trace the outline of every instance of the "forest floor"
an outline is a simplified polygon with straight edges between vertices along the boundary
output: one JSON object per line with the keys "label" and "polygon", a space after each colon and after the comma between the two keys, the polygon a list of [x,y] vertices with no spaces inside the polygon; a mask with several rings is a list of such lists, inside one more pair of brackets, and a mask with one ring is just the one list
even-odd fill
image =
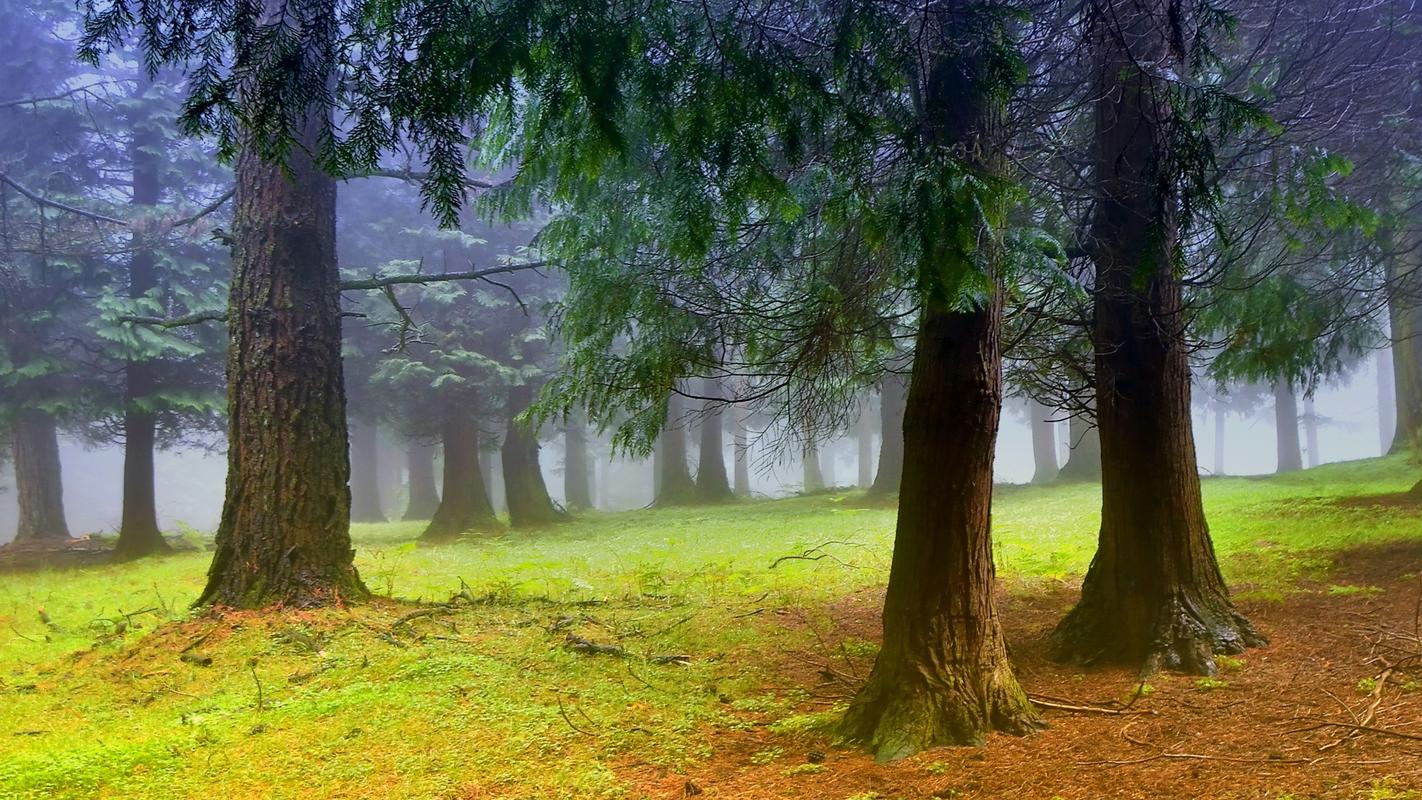
{"label": "forest floor", "polygon": [[865,505],[856,492],[705,508],[594,514],[547,531],[484,536],[437,549],[414,546],[419,525],[356,526],[357,565],[378,599],[349,609],[265,614],[190,612],[209,556],[200,549],[135,564],[0,574],[0,797],[323,798],[878,798],[1295,798],[1422,799],[1422,510],[1395,496],[1415,482],[1415,468],[1395,458],[1339,464],[1277,478],[1206,480],[1206,501],[1218,552],[1235,596],[1271,643],[1224,662],[1217,678],[1156,675],[1142,686],[1131,669],[1062,667],[1044,659],[1046,634],[1071,604],[1095,543],[1099,486],[1001,487],[994,514],[1001,611],[1020,677],[1030,694],[1052,705],[1091,706],[1090,712],[1043,709],[1049,728],[1027,738],[993,735],[983,748],[943,748],[885,766],[834,742],[832,725],[873,661],[893,526],[893,509]]}

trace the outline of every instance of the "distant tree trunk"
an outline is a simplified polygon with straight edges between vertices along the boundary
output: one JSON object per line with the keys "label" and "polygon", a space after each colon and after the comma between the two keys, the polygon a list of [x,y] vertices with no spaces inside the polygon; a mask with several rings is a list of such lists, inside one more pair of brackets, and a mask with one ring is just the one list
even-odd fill
{"label": "distant tree trunk", "polygon": [[441,417],[441,431],[443,443],[443,489],[439,504],[420,540],[429,543],[447,542],[469,531],[498,529],[499,525],[494,513],[480,465],[480,434],[472,403],[463,398],[444,399]]}
{"label": "distant tree trunk", "polygon": [[1101,450],[1100,433],[1093,419],[1080,412],[1070,416],[1068,424],[1070,455],[1065,465],[1059,470],[1058,480],[1063,482],[1074,481],[1096,481],[1101,479]]}
{"label": "distant tree trunk", "polygon": [[856,422],[856,452],[858,473],[857,478],[857,486],[866,489],[872,485],[874,474],[873,442],[874,434],[874,422],[871,411],[872,405],[870,396],[866,393],[860,397],[858,418]]}
{"label": "distant tree trunk", "polygon": [[1052,418],[1053,410],[1033,398],[1028,398],[1028,404],[1034,459],[1034,472],[1031,483],[1042,484],[1055,480],[1059,471],[1056,455],[1056,425]]}
{"label": "distant tree trunk", "polygon": [[481,473],[485,478],[494,510],[496,514],[507,512],[506,492],[503,478],[502,459],[502,445],[498,450],[484,449],[480,451],[479,460]]}
{"label": "distant tree trunk", "polygon": [[[115,557],[123,559],[137,558],[171,549],[162,535],[157,516],[155,468],[156,418],[152,408],[146,406],[159,387],[152,360],[141,358],[130,359],[125,365],[123,494],[120,527],[114,550]],[[139,213],[149,213],[159,201],[161,193],[159,155],[155,150],[162,142],[158,127],[149,118],[136,122],[130,152],[132,164],[132,204]],[[159,286],[156,257],[145,235],[136,229],[130,238],[133,249],[129,265],[128,294],[131,299],[143,298]],[[144,75],[140,79],[139,104],[152,81]]]}
{"label": "distant tree trunk", "polygon": [[1275,381],[1273,388],[1276,428],[1276,473],[1285,473],[1302,469],[1302,459],[1299,436],[1299,422],[1297,400],[1292,387],[1286,380]]}
{"label": "distant tree trunk", "polygon": [[1321,455],[1319,451],[1318,420],[1314,404],[1313,397],[1305,397],[1303,405],[1304,409],[1303,420],[1306,438],[1307,464],[1309,468],[1318,467],[1321,463]]}
{"label": "distant tree trunk", "polygon": [[904,377],[896,373],[886,373],[880,383],[880,419],[881,439],[878,469],[868,494],[879,496],[893,494],[899,491],[905,451],[904,432],[905,403],[908,386]]}
{"label": "distant tree trunk", "polygon": [[696,501],[696,487],[689,471],[685,432],[683,424],[681,396],[673,391],[668,400],[667,418],[658,441],[657,461],[658,475],[654,505],[661,507],[691,504]]}
{"label": "distant tree trunk", "polygon": [[[252,608],[276,604],[301,607],[341,603],[369,596],[357,573],[349,533],[350,495],[336,237],[335,181],[314,162],[325,121],[314,109],[304,122],[299,145],[291,148],[284,165],[266,162],[250,147],[238,153],[229,310],[228,406],[229,416],[227,491],[208,582],[197,603]],[[280,13],[274,0],[268,0],[267,14]]]}
{"label": "distant tree trunk", "polygon": [[408,496],[407,506],[402,520],[409,521],[430,520],[440,505],[440,498],[436,488],[434,469],[435,448],[431,445],[412,439],[407,442]]}
{"label": "distant tree trunk", "polygon": [[354,418],[349,424],[351,474],[350,487],[352,497],[351,522],[380,523],[387,521],[380,505],[379,464],[377,432],[376,425]]}
{"label": "distant tree trunk", "polygon": [[802,482],[803,492],[808,493],[818,492],[826,488],[825,480],[822,472],[818,447],[814,441],[808,440],[802,450]]}
{"label": "distant tree trunk", "polygon": [[749,411],[739,407],[733,416],[734,432],[733,436],[734,476],[733,492],[737,497],[750,497],[752,492],[750,478],[750,445],[748,431],[748,421]]}
{"label": "distant tree trunk", "polygon": [[507,410],[508,422],[501,452],[505,495],[511,525],[518,528],[536,527],[568,521],[569,515],[554,504],[547,490],[539,461],[539,445],[536,432],[517,422],[515,418],[532,404],[534,388],[526,383],[509,387]]}
{"label": "distant tree trunk", "polygon": [[1082,586],[1080,602],[1052,633],[1052,655],[1073,662],[1122,661],[1142,664],[1144,673],[1163,667],[1208,675],[1215,672],[1214,654],[1236,652],[1264,642],[1230,600],[1207,531],[1191,427],[1190,384],[1180,281],[1174,276],[1177,226],[1175,192],[1153,169],[1169,156],[1171,107],[1159,74],[1177,69],[1182,56],[1170,44],[1184,37],[1173,0],[1099,0],[1090,43],[1094,53],[1095,147],[1094,157],[1095,205],[1090,239],[1096,269],[1094,331],[1097,417],[1102,446],[1102,510],[1099,546]]}
{"label": "distant tree trunk", "polygon": [[1397,427],[1397,412],[1393,368],[1392,353],[1390,349],[1386,351],[1378,351],[1375,356],[1377,374],[1379,438],[1380,442],[1380,454],[1386,455],[1391,447]]}
{"label": "distant tree trunk", "polygon": [[1217,405],[1214,410],[1214,457],[1213,462],[1214,468],[1213,473],[1216,477],[1225,475],[1224,457],[1225,457],[1224,441],[1226,426],[1226,414],[1222,407]]}
{"label": "distant tree trunk", "polygon": [[700,421],[700,440],[696,481],[696,495],[699,502],[719,502],[730,499],[734,496],[727,477],[723,445],[723,407],[719,399],[723,398],[721,381],[716,378],[706,378],[703,382],[703,395],[713,399],[707,401]]}
{"label": "distant tree trunk", "polygon": [[12,421],[11,444],[18,508],[18,527],[14,545],[40,545],[63,544],[71,538],[65,516],[61,467],[55,423],[52,417],[40,410],[26,409],[16,413]]}
{"label": "distant tree trunk", "polygon": [[570,511],[593,508],[592,491],[591,465],[588,453],[586,412],[577,407],[569,415],[565,425],[564,495]]}

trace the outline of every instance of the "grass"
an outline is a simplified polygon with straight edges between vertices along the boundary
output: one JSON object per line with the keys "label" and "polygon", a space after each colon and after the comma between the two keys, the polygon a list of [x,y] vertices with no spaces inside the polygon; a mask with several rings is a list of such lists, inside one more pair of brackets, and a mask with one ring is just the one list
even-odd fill
{"label": "grass", "polygon": [[[715,732],[761,726],[787,742],[833,723],[835,709],[808,715],[795,710],[803,696],[776,675],[774,653],[813,646],[818,632],[831,628],[827,604],[885,581],[892,541],[893,510],[861,506],[853,493],[703,508],[588,515],[573,524],[537,533],[494,536],[441,548],[416,548],[417,523],[354,527],[359,569],[380,600],[360,608],[277,615],[233,614],[220,621],[186,611],[201,585],[209,555],[198,550],[138,564],[0,576],[0,797],[568,797],[624,797],[627,768],[675,770],[707,758]],[[1206,480],[1206,500],[1217,550],[1236,593],[1265,600],[1316,586],[1327,578],[1332,552],[1416,535],[1416,517],[1401,509],[1352,507],[1334,502],[1338,497],[1400,491],[1414,483],[1413,469],[1401,458],[1331,465],[1279,478]],[[999,572],[1012,592],[1080,576],[1091,558],[1100,511],[1097,485],[1001,488],[994,521]],[[423,601],[446,601],[465,583],[476,604],[400,622]],[[629,658],[577,654],[562,646],[569,635],[627,648]],[[749,757],[775,761],[774,748]]]}

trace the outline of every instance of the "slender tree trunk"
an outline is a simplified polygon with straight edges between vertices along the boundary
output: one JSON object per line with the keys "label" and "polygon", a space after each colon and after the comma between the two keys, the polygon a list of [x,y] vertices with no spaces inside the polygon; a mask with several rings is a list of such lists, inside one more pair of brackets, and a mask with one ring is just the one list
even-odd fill
{"label": "slender tree trunk", "polygon": [[1096,133],[1095,161],[1096,201],[1091,240],[1096,268],[1094,330],[1097,416],[1102,447],[1102,519],[1098,549],[1083,584],[1080,602],[1052,633],[1052,651],[1057,658],[1079,662],[1106,660],[1140,663],[1146,673],[1162,667],[1210,675],[1216,653],[1235,653],[1264,641],[1231,603],[1214,554],[1203,509],[1191,426],[1190,385],[1180,284],[1175,275],[1176,233],[1175,190],[1154,173],[1154,166],[1168,160],[1171,137],[1169,96],[1158,75],[1184,69],[1171,44],[1183,36],[1174,0],[1098,0],[1091,43],[1095,57]]}
{"label": "slender tree trunk", "polygon": [[1319,452],[1318,419],[1315,409],[1313,397],[1305,397],[1303,405],[1304,409],[1303,420],[1306,437],[1307,465],[1310,469],[1317,467],[1321,464],[1321,456]]}
{"label": "slender tree trunk", "polygon": [[726,501],[734,496],[728,479],[724,455],[723,436],[723,406],[718,400],[723,397],[721,381],[716,378],[706,378],[703,382],[703,393],[706,397],[715,399],[707,401],[700,422],[700,439],[696,480],[696,494],[698,501],[708,503]]}
{"label": "slender tree trunk", "polygon": [[531,405],[533,397],[533,388],[527,384],[520,384],[509,388],[507,409],[508,423],[502,448],[502,462],[506,501],[511,524],[519,529],[569,521],[569,515],[554,504],[548,493],[539,462],[539,445],[536,432],[516,422],[516,417]]}
{"label": "slender tree trunk", "polygon": [[[140,357],[129,360],[125,366],[123,495],[120,528],[114,551],[117,558],[137,558],[171,549],[162,535],[157,516],[155,470],[156,418],[151,406],[152,396],[159,388],[152,361]],[[161,143],[160,132],[152,120],[141,120],[135,127],[131,148],[132,171],[132,204],[139,213],[149,213],[159,200],[161,192],[159,158],[155,150]],[[144,298],[159,285],[155,254],[142,233],[135,231],[131,236],[132,252],[127,293],[131,299]],[[140,77],[141,85],[137,101],[141,104],[152,79]]]}
{"label": "slender tree trunk", "polygon": [[591,466],[588,450],[586,413],[580,408],[574,410],[569,416],[565,424],[564,492],[566,501],[570,511],[593,508]]}
{"label": "slender tree trunk", "polygon": [[802,452],[802,482],[803,492],[807,494],[824,490],[826,486],[825,479],[822,471],[818,446],[813,440],[805,442]]}
{"label": "slender tree trunk", "polygon": [[65,516],[61,467],[56,428],[52,417],[40,410],[27,409],[16,412],[12,422],[11,443],[18,509],[18,530],[13,544],[35,546],[62,545],[71,539]]}
{"label": "slender tree trunk", "polygon": [[441,426],[443,445],[443,490],[438,507],[420,538],[422,542],[437,543],[450,541],[467,532],[478,530],[493,530],[499,527],[489,497],[480,463],[480,437],[478,423],[473,413],[473,405],[464,398],[446,398],[443,403]]}
{"label": "slender tree trunk", "polygon": [[[992,288],[980,307],[958,311],[956,289],[942,285],[942,275],[959,275],[1000,254],[991,231],[999,229],[1006,212],[1000,203],[980,203],[988,218],[975,237],[977,253],[963,253],[951,225],[970,225],[953,209],[943,209],[947,231],[923,257],[920,272],[923,301],[904,422],[904,454],[897,529],[883,615],[883,644],[866,685],[851,702],[841,731],[848,740],[866,743],[881,761],[901,758],[938,744],[980,744],[991,729],[1024,734],[1040,722],[1013,673],[995,607],[993,554],[990,530],[993,462],[1002,398],[1000,336],[1002,304],[995,267],[990,270]],[[936,22],[965,41],[929,43],[943,47],[925,81],[926,134],[933,146],[962,148],[990,178],[999,171],[1004,93],[993,82],[988,43],[1003,36],[1001,16],[976,4],[947,5]],[[984,35],[962,31],[974,24],[991,27]]]}
{"label": "slender tree trunk", "polygon": [[1276,450],[1277,454],[1276,473],[1285,473],[1302,469],[1302,458],[1299,436],[1299,420],[1296,396],[1291,385],[1286,381],[1275,381],[1273,388],[1276,428]]}
{"label": "slender tree trunk", "polygon": [[[1070,455],[1065,465],[1059,470],[1058,480],[1063,482],[1074,481],[1097,481],[1101,479],[1101,450],[1100,433],[1094,420],[1081,412],[1070,417],[1068,424]],[[1094,403],[1091,410],[1094,414]]]}
{"label": "slender tree trunk", "polygon": [[1386,351],[1378,351],[1375,355],[1377,374],[1379,438],[1380,444],[1380,454],[1386,455],[1391,447],[1397,428],[1397,412],[1393,368],[1393,358],[1391,348]]}
{"label": "slender tree trunk", "polygon": [[430,520],[440,505],[440,498],[436,488],[434,466],[435,448],[431,445],[411,439],[407,443],[408,498],[406,511],[403,516],[404,521]]}
{"label": "slender tree trunk", "polygon": [[668,399],[667,418],[658,441],[657,463],[658,473],[654,505],[661,507],[691,504],[696,501],[696,487],[689,471],[685,431],[683,424],[681,396],[673,392]]}
{"label": "slender tree trunk", "polygon": [[1414,236],[1397,238],[1397,247],[1407,252],[1391,254],[1385,259],[1389,288],[1388,304],[1391,332],[1395,419],[1394,434],[1388,453],[1406,452],[1413,448],[1422,432],[1422,268],[1411,248]]}
{"label": "slender tree trunk", "polygon": [[355,418],[348,423],[350,446],[351,475],[350,486],[352,496],[351,521],[363,523],[379,523],[387,521],[380,504],[378,428],[374,425]]}
{"label": "slender tree trunk", "polygon": [[369,596],[355,569],[349,530],[349,472],[335,224],[335,181],[313,161],[325,121],[314,111],[306,118],[299,145],[290,149],[285,165],[266,162],[253,149],[244,149],[237,158],[233,256],[229,308],[228,408],[229,416],[227,491],[208,583],[197,603],[253,608],[276,604],[302,607],[346,602]]}
{"label": "slender tree trunk", "polygon": [[1048,483],[1056,479],[1059,469],[1056,457],[1056,424],[1052,419],[1053,410],[1039,402],[1034,398],[1028,398],[1028,405],[1034,457],[1034,471],[1032,483],[1037,484]]}
{"label": "slender tree trunk", "polygon": [[878,496],[890,495],[899,491],[905,453],[904,430],[905,405],[908,386],[904,376],[894,373],[885,373],[880,386],[880,419],[881,439],[878,469],[868,494]]}
{"label": "slender tree trunk", "polygon": [[1224,460],[1225,456],[1224,441],[1226,426],[1226,414],[1222,407],[1217,405],[1214,410],[1214,457],[1213,462],[1214,468],[1213,473],[1216,477],[1225,475]]}
{"label": "slender tree trunk", "polygon": [[873,451],[874,423],[872,416],[872,404],[870,396],[866,393],[860,397],[858,418],[856,422],[856,452],[858,473],[857,478],[857,486],[866,490],[872,485],[874,473],[874,455]]}
{"label": "slender tree trunk", "polygon": [[733,436],[734,476],[733,493],[739,497],[750,497],[752,492],[750,478],[750,445],[748,431],[748,421],[749,411],[745,409],[737,409],[733,416],[734,431]]}

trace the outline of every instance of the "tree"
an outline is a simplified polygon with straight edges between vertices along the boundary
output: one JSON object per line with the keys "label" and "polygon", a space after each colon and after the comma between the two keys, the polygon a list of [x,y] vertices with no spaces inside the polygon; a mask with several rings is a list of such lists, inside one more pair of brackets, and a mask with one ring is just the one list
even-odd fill
{"label": "tree", "polygon": [[704,503],[725,501],[734,496],[727,476],[723,445],[723,391],[719,378],[709,377],[703,380],[702,392],[706,399],[700,419],[700,444],[698,452],[698,466],[696,478],[696,498]]}
{"label": "tree", "polygon": [[904,420],[906,404],[907,382],[904,377],[894,372],[886,372],[880,383],[880,419],[881,445],[877,470],[868,494],[872,496],[883,496],[893,494],[899,491],[903,469],[904,449]]}
{"label": "tree", "polygon": [[696,483],[691,475],[689,467],[681,395],[674,390],[667,396],[665,421],[660,435],[657,439],[657,459],[656,490],[654,505],[664,507],[690,504],[696,502]]}
{"label": "tree", "polygon": [[1057,461],[1055,424],[1051,418],[1052,410],[1035,399],[1029,397],[1027,403],[1035,466],[1032,483],[1037,484],[1048,483],[1056,479],[1059,469]]}
{"label": "tree", "polygon": [[499,527],[479,463],[481,446],[477,410],[471,398],[446,395],[441,410],[441,437],[444,453],[443,491],[437,508],[420,538],[422,542],[444,542],[470,531],[495,529]]}
{"label": "tree", "polygon": [[582,510],[594,507],[592,485],[594,479],[587,439],[587,423],[585,410],[578,410],[568,416],[564,424],[564,494],[569,510]]}
{"label": "tree", "polygon": [[[1070,451],[1067,462],[1058,471],[1057,479],[1062,482],[1073,481],[1096,481],[1101,479],[1101,442],[1098,428],[1094,420],[1087,416],[1087,410],[1070,416],[1068,423],[1068,444]],[[1089,411],[1094,414],[1094,405]]]}
{"label": "tree", "polygon": [[535,527],[569,521],[569,515],[554,504],[548,493],[539,464],[539,446],[536,429],[519,417],[532,405],[534,388],[525,382],[509,387],[506,405],[507,423],[501,455],[505,493],[511,525],[518,528]]}
{"label": "tree", "polygon": [[1273,387],[1273,392],[1276,429],[1277,461],[1276,472],[1281,473],[1297,471],[1303,468],[1302,453],[1300,445],[1298,404],[1293,388],[1286,380],[1278,380]]}
{"label": "tree", "polygon": [[406,510],[402,518],[406,521],[429,520],[438,509],[440,498],[435,486],[434,467],[434,446],[414,438],[407,438],[407,490],[408,498]]}
{"label": "tree", "polygon": [[42,410],[31,409],[17,412],[14,416],[10,436],[19,511],[18,529],[14,542],[20,546],[68,542],[70,535],[63,506],[63,492],[57,435],[54,420]]}

